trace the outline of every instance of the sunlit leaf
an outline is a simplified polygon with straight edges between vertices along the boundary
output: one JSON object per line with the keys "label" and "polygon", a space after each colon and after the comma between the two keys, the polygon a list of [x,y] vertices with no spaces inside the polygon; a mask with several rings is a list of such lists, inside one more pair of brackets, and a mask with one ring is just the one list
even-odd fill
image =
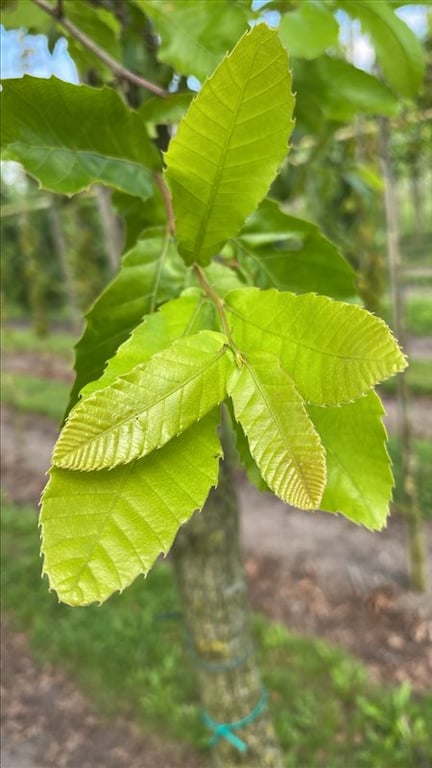
{"label": "sunlit leaf", "polygon": [[130,336],[118,349],[115,355],[108,361],[106,369],[100,378],[87,384],[81,391],[81,396],[86,397],[93,392],[109,385],[114,382],[116,378],[127,373],[140,364],[148,360],[155,354],[166,348],[176,340],[186,335],[190,335],[206,328],[211,328],[214,323],[214,307],[208,300],[202,298],[200,290],[196,290],[194,293],[182,296],[167,302],[156,312],[148,315],[144,318],[143,322],[136,326]]}
{"label": "sunlit leaf", "polygon": [[227,373],[232,364],[232,355],[227,353],[226,339],[222,334],[210,331],[201,331],[200,333],[182,338],[107,386],[83,399],[70,414],[54,449],[53,463],[60,467],[87,471],[117,466],[141,458],[162,446],[200,419],[225,398]]}
{"label": "sunlit leaf", "polygon": [[89,382],[99,378],[107,362],[145,315],[179,292],[183,284],[186,272],[183,261],[179,258],[171,240],[167,240],[163,229],[156,228],[147,232],[134,248],[124,255],[119,273],[101,295],[87,314],[85,332],[76,347],[76,378],[72,391],[68,411],[76,403],[80,390]]}
{"label": "sunlit leaf", "polygon": [[233,401],[235,415],[247,436],[251,452],[265,481],[273,492],[286,502],[303,509],[313,509],[319,506],[326,480],[325,455],[319,436],[307,414],[304,404],[292,381],[280,366],[277,359],[269,354],[255,357],[252,361],[244,361],[240,368],[234,367],[229,377],[228,392]]}
{"label": "sunlit leaf", "polygon": [[351,401],[358,398],[380,381],[406,368],[406,361],[390,330],[383,321],[358,306],[334,301],[326,297],[307,294],[297,296],[288,292],[280,293],[274,290],[262,291],[252,288],[231,292],[226,298],[235,343],[246,356],[265,351],[278,357],[283,368],[292,378],[302,398],[316,404],[337,404]]}
{"label": "sunlit leaf", "polygon": [[320,436],[326,451],[327,461],[327,484],[321,504],[322,509],[331,512],[339,512],[351,520],[373,530],[383,528],[388,515],[393,481],[389,458],[386,448],[386,432],[381,420],[384,410],[378,397],[373,391],[366,396],[353,403],[336,408],[324,408],[308,405],[307,410]]}
{"label": "sunlit leaf", "polygon": [[188,264],[195,262],[205,265],[219,252],[226,240],[236,234],[248,216],[264,196],[287,151],[287,143],[292,127],[293,96],[286,52],[281,45],[276,32],[261,24],[242,37],[236,47],[222,62],[212,77],[206,82],[181,123],[166,155],[167,172],[166,177],[172,192],[179,251]]}
{"label": "sunlit leaf", "polygon": [[60,193],[74,194],[96,183],[101,183],[140,197],[148,197],[153,192],[153,170],[160,167],[159,155],[147,136],[144,122],[139,114],[127,108],[116,92],[109,88],[97,89],[82,85],[72,85],[53,77],[47,80],[26,76],[21,79],[3,81],[1,97],[1,144],[7,158],[21,162],[28,173],[35,177],[44,188]]}
{"label": "sunlit leaf", "polygon": [[147,573],[160,553],[168,551],[180,526],[188,520],[194,511],[202,508],[211,487],[217,483],[220,446],[216,431],[219,414],[215,411],[150,456],[112,470],[80,472],[54,468],[43,495],[40,521],[42,526],[42,550],[44,557],[44,572],[48,574],[50,585],[57,593],[60,600],[71,605],[83,605],[106,600],[114,591],[122,591],[140,574]]}

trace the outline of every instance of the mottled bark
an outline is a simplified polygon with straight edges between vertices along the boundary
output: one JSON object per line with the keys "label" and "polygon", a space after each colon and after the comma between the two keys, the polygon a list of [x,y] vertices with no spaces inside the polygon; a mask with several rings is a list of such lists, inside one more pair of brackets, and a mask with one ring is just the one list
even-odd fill
{"label": "mottled bark", "polygon": [[[239,538],[238,504],[229,466],[226,460],[221,464],[219,486],[211,492],[203,511],[197,514],[179,533],[174,549],[174,558],[178,587],[180,592],[191,662],[196,667],[203,710],[216,722],[233,723],[246,717],[257,705],[264,692],[256,663],[250,629],[245,573],[240,553]],[[243,752],[223,737],[215,744],[214,754],[215,764],[224,768],[242,765],[251,768],[281,768],[282,758],[267,708],[250,724],[233,732],[248,747]]]}

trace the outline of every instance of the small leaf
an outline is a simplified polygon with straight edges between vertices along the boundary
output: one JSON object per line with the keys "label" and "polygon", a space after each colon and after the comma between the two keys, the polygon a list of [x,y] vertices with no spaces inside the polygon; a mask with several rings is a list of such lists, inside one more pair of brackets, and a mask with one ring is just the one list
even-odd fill
{"label": "small leaf", "polygon": [[153,169],[158,169],[161,163],[157,152],[147,136],[144,122],[137,113],[127,108],[115,91],[109,88],[98,89],[84,85],[72,85],[52,77],[48,80],[27,76],[21,79],[3,81],[1,97],[2,133],[2,146],[7,152],[7,158],[21,162],[28,173],[35,177],[46,190],[72,195],[96,183],[101,183],[140,197],[147,197],[153,193]]}
{"label": "small leaf", "polygon": [[315,291],[338,298],[346,298],[355,295],[354,281],[355,273],[334,244],[329,241],[315,225],[307,221],[285,214],[274,201],[266,199],[248,220],[236,240],[238,247],[238,257],[242,267],[252,278],[253,283],[262,288],[275,288],[299,293]]}
{"label": "small leaf", "polygon": [[203,299],[200,290],[196,289],[193,293],[185,295],[167,302],[156,312],[146,316],[143,322],[136,326],[130,336],[118,349],[114,356],[110,359],[104,372],[100,378],[87,384],[81,391],[81,397],[86,397],[93,392],[104,388],[110,385],[119,377],[129,372],[138,365],[147,361],[155,354],[169,346],[175,341],[186,335],[191,335],[207,328],[211,328],[214,322],[214,314],[213,307],[208,300]]}
{"label": "small leaf", "polygon": [[323,5],[309,2],[303,2],[294,10],[283,15],[280,25],[280,34],[282,42],[287,48],[290,56],[311,59],[315,58],[325,51],[329,46],[337,46],[339,28],[331,10]]}
{"label": "small leaf", "polygon": [[251,288],[231,292],[226,298],[234,340],[239,350],[247,356],[265,351],[278,357],[283,368],[292,378],[302,398],[309,402],[321,405],[336,405],[356,399],[369,390],[377,383],[406,367],[406,361],[390,330],[383,321],[358,306],[334,301],[326,297],[307,294],[297,296],[287,292],[281,293],[274,290],[264,291]]}
{"label": "small leaf", "polygon": [[210,331],[202,331],[196,335],[184,337],[154,356],[147,362],[137,366],[127,374],[116,379],[112,384],[82,400],[70,414],[54,450],[53,463],[63,468],[89,470],[113,467],[140,458],[159,448],[201,418],[224,399],[226,391],[226,378],[231,362],[227,355],[227,340],[222,334]]}
{"label": "small leaf", "polygon": [[382,529],[385,525],[389,510],[393,480],[390,465],[390,461],[386,448],[386,432],[382,423],[383,407],[378,397],[373,391],[366,396],[353,403],[337,408],[324,408],[308,405],[307,409],[310,417],[319,433],[326,451],[327,461],[327,483],[320,509],[331,512],[339,512],[352,521],[363,525],[372,530]]}
{"label": "small leaf", "polygon": [[75,363],[76,377],[71,395],[67,413],[78,400],[79,393],[84,386],[101,375],[106,363],[147,313],[151,312],[163,302],[179,292],[184,282],[186,270],[172,243],[166,241],[164,228],[156,228],[147,231],[134,247],[123,256],[121,268],[118,274],[101,295],[86,315],[86,327],[83,335],[76,346],[76,359]]}
{"label": "small leaf", "polygon": [[244,362],[241,368],[233,368],[228,381],[228,392],[233,401],[235,415],[247,436],[251,453],[257,464],[263,478],[271,490],[285,502],[304,509],[313,509],[319,506],[325,485],[326,475],[325,454],[318,434],[308,416],[302,400],[289,376],[282,370],[276,358],[270,355],[264,355]]}
{"label": "small leaf", "polygon": [[230,55],[226,56],[211,78],[206,82],[182,121],[165,157],[167,166],[166,177],[172,192],[179,250],[188,265],[196,261],[205,266],[220,251],[226,240],[236,234],[248,216],[265,195],[278,167],[287,153],[289,136],[293,127],[292,114],[294,100],[292,95],[287,55],[280,42],[276,33],[261,23],[243,36]]}
{"label": "small leaf", "polygon": [[420,87],[425,72],[425,62],[424,55],[420,41],[415,34],[394,12],[385,0],[337,0],[337,6],[360,21],[364,32],[370,35],[377,53],[378,61],[386,79],[394,91],[401,96],[412,98],[416,96]]}
{"label": "small leaf", "polygon": [[188,520],[194,511],[202,508],[211,487],[217,484],[220,446],[216,431],[219,415],[217,409],[158,451],[129,465],[110,470],[95,471],[86,473],[54,468],[43,495],[40,521],[42,528],[42,550],[44,557],[44,572],[48,574],[51,588],[55,589],[60,600],[71,605],[86,605],[96,601],[103,602],[115,591],[124,589],[141,573],[147,573],[160,553],[168,551],[180,526]]}

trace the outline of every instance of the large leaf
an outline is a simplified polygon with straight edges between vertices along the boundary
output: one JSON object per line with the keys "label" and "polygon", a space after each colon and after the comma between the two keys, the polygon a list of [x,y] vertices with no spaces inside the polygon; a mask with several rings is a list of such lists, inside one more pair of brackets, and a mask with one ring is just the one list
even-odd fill
{"label": "large leaf", "polygon": [[266,199],[249,219],[237,238],[239,260],[246,271],[251,275],[253,283],[262,288],[274,287],[280,290],[288,290],[298,293],[315,291],[338,298],[347,298],[355,294],[354,281],[355,273],[342,256],[335,245],[328,240],[314,224],[285,214],[274,201]]}
{"label": "large leaf", "polygon": [[287,46],[290,56],[308,59],[312,59],[318,56],[331,46],[337,46],[338,40],[339,26],[331,10],[323,5],[309,2],[301,2],[298,8],[285,14],[282,18],[280,25],[280,34],[282,42]]}
{"label": "large leaf", "polygon": [[228,0],[179,0],[169,3],[164,0],[134,0],[135,4],[152,20],[161,41],[158,51],[158,58],[171,66],[178,72],[186,76],[193,74],[202,81],[216,68],[225,53],[230,49],[245,31],[250,15],[249,3]]}
{"label": "large leaf", "polygon": [[383,321],[358,306],[334,301],[326,297],[307,294],[297,296],[290,293],[280,293],[274,290],[262,291],[252,288],[231,292],[226,298],[226,304],[230,311],[230,322],[235,343],[246,356],[253,356],[260,352],[267,352],[278,357],[283,368],[292,378],[302,398],[310,402],[321,405],[348,402],[358,398],[380,381],[405,368],[406,361],[390,330]]}
{"label": "large leaf", "polygon": [[393,481],[390,465],[390,461],[386,448],[386,432],[381,419],[384,410],[378,397],[373,391],[366,396],[353,403],[337,408],[323,408],[316,406],[307,406],[307,410],[319,433],[326,451],[327,461],[327,484],[321,504],[323,510],[342,513],[346,517],[371,529],[381,529],[385,524],[389,509]]}
{"label": "large leaf", "polygon": [[307,413],[303,402],[292,381],[279,365],[278,360],[270,355],[263,355],[250,362],[244,361],[241,367],[233,368],[228,380],[228,392],[233,401],[235,415],[247,436],[251,452],[264,479],[272,491],[284,501],[302,509],[313,509],[319,506],[325,485],[326,475],[325,454],[318,435]]}
{"label": "large leaf", "polygon": [[148,197],[153,191],[153,170],[160,167],[159,155],[147,136],[145,124],[139,114],[127,108],[116,92],[109,88],[97,89],[85,85],[75,86],[52,77],[48,80],[27,76],[21,79],[3,81],[1,99],[1,115],[2,147],[6,152],[6,157],[21,162],[27,171],[39,181],[42,187],[59,193],[74,194],[96,183],[102,183],[140,197]]}
{"label": "large leaf", "polygon": [[197,334],[180,339],[128,373],[114,380],[112,384],[84,398],[71,413],[61,433],[53,453],[53,464],[64,468],[90,470],[112,467],[143,457],[183,432],[193,423],[199,420],[225,398],[227,373],[232,362],[227,353],[226,339],[222,334],[211,331],[202,331]]}
{"label": "large leaf", "polygon": [[156,452],[127,466],[85,473],[54,468],[43,496],[40,521],[42,526],[42,551],[44,555],[44,572],[48,574],[50,584],[63,602],[73,605],[82,605],[105,600],[115,591],[123,591],[140,573],[147,573],[160,553],[168,552],[179,527],[189,519],[194,511],[202,508],[211,487],[217,484],[220,447],[216,432],[219,414],[216,410]]}
{"label": "large leaf", "polygon": [[76,403],[80,391],[89,382],[99,378],[106,363],[145,315],[179,292],[183,284],[186,272],[183,261],[179,258],[171,241],[167,241],[162,227],[146,231],[145,236],[129,252],[124,255],[120,272],[105,290],[87,314],[86,321],[86,328],[76,347],[76,378],[72,391],[68,411]]}
{"label": "large leaf", "polygon": [[425,65],[424,55],[420,41],[415,34],[394,12],[385,0],[337,0],[337,5],[342,9],[348,12],[351,16],[360,20],[364,32],[370,35],[377,53],[378,61],[386,79],[396,93],[409,98],[416,97],[424,75]]}
{"label": "large leaf", "polygon": [[191,293],[167,302],[158,311],[145,317],[143,322],[136,327],[129,337],[118,349],[115,355],[109,360],[106,368],[100,378],[87,384],[81,391],[81,397],[86,397],[93,392],[110,385],[120,376],[130,371],[138,365],[150,359],[153,355],[167,347],[176,340],[186,335],[190,335],[206,328],[211,328],[214,323],[214,309],[212,304],[201,296],[201,292],[197,289]]}
{"label": "large leaf", "polygon": [[292,120],[293,99],[286,52],[281,45],[276,32],[261,24],[243,36],[231,54],[224,59],[212,77],[206,82],[181,123],[166,155],[167,170],[166,177],[172,192],[179,251],[188,264],[195,262],[205,265],[218,253],[226,240],[236,234],[246,218],[266,194],[268,187],[287,152],[287,143],[293,125]]}

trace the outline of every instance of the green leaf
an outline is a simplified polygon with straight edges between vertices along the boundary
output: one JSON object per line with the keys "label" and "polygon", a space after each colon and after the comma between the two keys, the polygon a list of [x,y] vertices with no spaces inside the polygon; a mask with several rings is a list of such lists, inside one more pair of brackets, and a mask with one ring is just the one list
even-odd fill
{"label": "green leaf", "polygon": [[[119,21],[114,14],[104,8],[90,5],[82,0],[66,0],[64,8],[66,17],[89,37],[96,45],[118,61],[122,60],[122,54],[120,42],[121,27]],[[57,29],[68,38],[70,52],[82,75],[86,75],[89,69],[95,70],[101,73],[108,79],[112,81],[112,71],[94,54],[85,47],[60,24]]]}
{"label": "green leaf", "polygon": [[93,392],[112,384],[118,377],[129,372],[138,365],[148,360],[154,355],[185,335],[191,335],[207,328],[212,328],[214,323],[214,312],[213,305],[201,296],[201,292],[197,289],[191,294],[185,295],[167,302],[158,311],[145,317],[143,322],[134,329],[130,336],[118,349],[115,355],[108,361],[106,369],[100,378],[87,384],[81,391],[81,397],[86,397]]}
{"label": "green leaf", "polygon": [[358,306],[334,301],[326,297],[307,294],[298,296],[273,290],[265,291],[252,288],[231,292],[226,298],[226,308],[230,310],[230,321],[234,340],[239,350],[247,356],[253,356],[263,351],[278,357],[283,368],[292,378],[302,398],[317,405],[335,405],[357,399],[380,381],[405,368],[406,361],[390,330],[383,321]]}
{"label": "green leaf", "polygon": [[40,520],[42,528],[42,550],[44,557],[44,572],[48,574],[51,588],[55,589],[60,600],[71,605],[86,605],[96,601],[103,602],[116,590],[122,591],[141,573],[147,573],[160,553],[168,551],[180,526],[188,520],[194,511],[202,508],[211,487],[217,484],[220,446],[216,431],[219,415],[217,409],[159,450],[145,458],[115,469],[84,473],[54,468],[43,495]]}
{"label": "green leaf", "polygon": [[353,17],[360,20],[363,31],[371,36],[377,55],[380,66],[387,81],[396,93],[409,98],[415,97],[419,89],[424,76],[425,66],[424,56],[421,44],[414,32],[397,16],[385,0],[338,0],[337,5]]}
{"label": "green leaf", "polygon": [[244,361],[240,368],[233,368],[228,380],[228,392],[233,401],[235,415],[247,436],[251,453],[257,464],[263,478],[273,492],[285,502],[303,509],[313,509],[319,506],[325,485],[326,475],[325,455],[319,436],[307,414],[304,404],[292,381],[279,365],[278,360],[270,354],[253,358],[253,362]]}
{"label": "green leaf", "polygon": [[157,97],[151,97],[144,102],[139,108],[139,112],[145,122],[164,124],[166,123],[170,124],[180,122],[187,110],[194,95],[192,92],[179,92],[170,94],[163,98]]}
{"label": "green leaf", "polygon": [[390,467],[390,461],[386,448],[386,432],[381,419],[384,410],[378,397],[373,391],[366,396],[353,403],[337,408],[322,408],[315,406],[306,406],[310,417],[319,433],[327,454],[327,484],[321,504],[323,510],[331,512],[339,512],[354,522],[361,524],[372,530],[383,528],[388,514],[393,479]]}
{"label": "green leaf", "polygon": [[7,158],[21,162],[28,173],[35,177],[46,190],[72,195],[96,183],[101,183],[140,197],[148,197],[153,191],[153,169],[160,168],[160,157],[147,136],[144,122],[138,114],[127,108],[115,91],[109,88],[97,89],[83,85],[75,86],[52,77],[47,80],[27,76],[21,79],[3,81],[1,99],[2,105],[1,116],[2,146],[6,151]]}
{"label": "green leaf", "polygon": [[346,61],[324,55],[313,61],[293,60],[294,80],[298,94],[296,98],[296,118],[307,127],[308,131],[315,134],[322,131],[322,126],[317,123],[317,112],[324,120],[350,122],[356,114],[380,114],[392,116],[398,111],[399,106],[398,99],[387,86],[376,77],[357,68]]}
{"label": "green leaf", "polygon": [[324,52],[329,47],[338,45],[339,26],[330,9],[321,4],[302,2],[296,9],[283,15],[280,25],[280,35],[282,42],[287,48],[290,56],[311,59],[315,58]]}
{"label": "green leaf", "polygon": [[285,214],[273,200],[265,199],[248,220],[237,238],[239,260],[243,269],[249,273],[254,284],[262,288],[276,288],[300,293],[314,291],[338,298],[346,298],[355,295],[354,281],[355,273],[343,257],[335,245],[328,240],[314,224]]}
{"label": "green leaf", "polygon": [[67,411],[76,403],[81,389],[89,382],[99,378],[106,363],[146,314],[151,312],[182,289],[186,272],[183,261],[179,258],[171,240],[167,240],[163,228],[155,228],[146,232],[144,237],[129,251],[123,257],[120,272],[108,286],[87,314],[85,331],[76,347],[76,359],[75,363],[76,377]]}
{"label": "green leaf", "polygon": [[164,0],[134,0],[135,4],[151,19],[161,40],[158,55],[159,60],[170,65],[178,72],[186,76],[193,75],[202,80],[216,68],[226,51],[230,49],[245,31],[250,17],[249,3],[226,0],[178,0],[168,3]]}
{"label": "green leaf", "polygon": [[180,339],[128,373],[118,378],[110,385],[95,392],[80,402],[70,414],[54,449],[53,463],[60,467],[87,471],[112,467],[143,457],[186,430],[193,423],[199,420],[225,398],[227,373],[232,363],[227,354],[227,340],[222,334],[210,331],[202,331],[197,334]]}
{"label": "green leaf", "polygon": [[357,113],[395,115],[399,107],[398,99],[386,85],[376,77],[364,71],[357,68],[347,61],[325,55],[318,59],[316,63],[321,82],[327,83],[329,87],[324,106],[325,112],[329,119],[338,120],[350,120],[352,115]]}
{"label": "green leaf", "polygon": [[205,266],[219,252],[226,240],[236,234],[246,219],[266,193],[269,185],[287,152],[287,143],[293,125],[292,118],[293,100],[287,56],[275,32],[261,23],[243,36],[231,54],[226,57],[192,103],[186,116],[181,123],[165,157],[167,166],[166,177],[172,192],[180,253],[188,264],[197,262]]}
{"label": "green leaf", "polygon": [[[219,297],[223,297],[228,293],[233,290],[245,287],[245,283],[240,278],[238,272],[234,270],[228,265],[214,261],[209,264],[203,271],[207,280]],[[194,270],[190,270],[187,280],[187,284],[194,286],[200,286],[200,282]]]}
{"label": "green leaf", "polygon": [[242,427],[239,422],[236,421],[231,400],[226,400],[224,405],[226,406],[229,412],[231,424],[233,432],[233,442],[238,458],[246,473],[248,480],[261,492],[269,492],[270,490],[267,484],[264,480],[250,451],[249,443]]}

